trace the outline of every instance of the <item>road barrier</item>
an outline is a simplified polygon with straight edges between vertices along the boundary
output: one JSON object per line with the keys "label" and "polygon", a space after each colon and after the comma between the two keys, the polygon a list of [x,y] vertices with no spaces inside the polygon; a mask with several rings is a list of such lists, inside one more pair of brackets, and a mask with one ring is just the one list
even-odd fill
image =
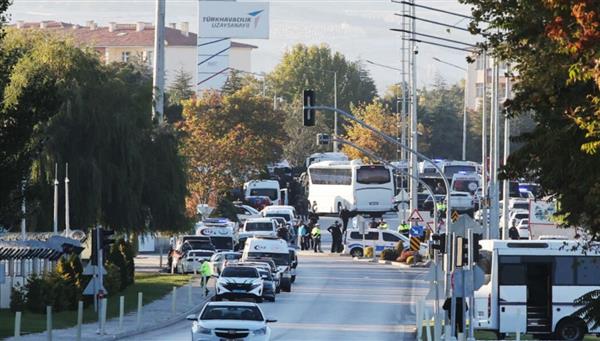
{"label": "road barrier", "polygon": [[124,303],[125,301],[124,296],[120,296],[119,301],[119,322],[118,327],[121,332],[122,330],[124,314]]}
{"label": "road barrier", "polygon": [[84,306],[83,301],[78,301],[77,321],[76,334],[76,341],[80,341],[81,339],[82,332],[83,312],[83,308]]}
{"label": "road barrier", "polygon": [[46,306],[46,312],[47,320],[46,318],[47,335],[47,339],[48,341],[52,341],[52,307],[50,306]]}
{"label": "road barrier", "polygon": [[171,309],[173,314],[175,313],[176,309],[176,289],[178,289],[174,286],[173,285],[172,292],[172,300]]}
{"label": "road barrier", "polygon": [[142,292],[138,292],[138,304],[137,308],[136,325],[136,329],[138,329],[139,330],[141,325],[142,309],[142,302],[143,294]]}

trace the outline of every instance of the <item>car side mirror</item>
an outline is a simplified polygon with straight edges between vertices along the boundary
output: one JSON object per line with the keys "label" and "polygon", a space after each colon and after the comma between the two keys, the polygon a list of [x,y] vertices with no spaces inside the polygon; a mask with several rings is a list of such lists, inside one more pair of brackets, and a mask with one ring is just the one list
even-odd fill
{"label": "car side mirror", "polygon": [[274,319],[266,319],[266,323],[274,323],[278,321]]}
{"label": "car side mirror", "polygon": [[197,315],[193,314],[189,315],[185,318],[188,320],[193,321],[197,321]]}

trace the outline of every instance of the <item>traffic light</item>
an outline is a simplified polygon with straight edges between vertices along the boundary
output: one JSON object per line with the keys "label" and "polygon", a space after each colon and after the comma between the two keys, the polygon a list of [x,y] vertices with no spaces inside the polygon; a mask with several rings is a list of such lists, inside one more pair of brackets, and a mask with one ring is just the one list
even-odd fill
{"label": "traffic light", "polygon": [[432,237],[432,243],[431,248],[435,250],[439,250],[440,254],[445,254],[446,252],[446,235],[445,233],[443,234],[433,234]]}
{"label": "traffic light", "polygon": [[456,242],[455,248],[456,252],[455,261],[455,267],[462,267],[468,265],[468,251],[469,253],[468,244],[468,239],[466,238],[460,237],[456,237],[455,244]]}
{"label": "traffic light", "polygon": [[314,126],[316,121],[316,111],[313,109],[306,108],[309,107],[315,106],[315,92],[312,90],[304,90],[303,93],[304,102],[303,115],[303,122],[304,126]]}
{"label": "traffic light", "polygon": [[111,237],[115,234],[115,230],[106,230],[102,228],[100,228],[100,234],[101,242],[100,247],[101,247],[103,251],[103,255],[105,258],[109,251],[110,245],[114,243],[115,241],[116,240]]}
{"label": "traffic light", "polygon": [[98,248],[97,232],[95,227],[91,231],[91,254],[90,258],[92,266],[93,265],[98,265],[97,260],[98,260],[98,256],[97,252]]}
{"label": "traffic light", "polygon": [[473,234],[472,243],[473,262],[474,264],[478,262],[480,258],[480,251],[482,247],[483,246],[479,245],[480,241],[484,238],[482,234]]}

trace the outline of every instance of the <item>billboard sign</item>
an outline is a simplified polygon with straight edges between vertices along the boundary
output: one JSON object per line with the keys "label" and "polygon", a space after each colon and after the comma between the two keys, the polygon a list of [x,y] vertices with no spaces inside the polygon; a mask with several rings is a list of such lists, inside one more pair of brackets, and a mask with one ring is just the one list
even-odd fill
{"label": "billboard sign", "polygon": [[236,38],[259,39],[269,39],[269,2],[246,2],[224,1],[199,1],[199,21],[198,36],[204,38]]}
{"label": "billboard sign", "polygon": [[529,225],[555,225],[552,219],[556,211],[556,201],[531,200],[530,204]]}

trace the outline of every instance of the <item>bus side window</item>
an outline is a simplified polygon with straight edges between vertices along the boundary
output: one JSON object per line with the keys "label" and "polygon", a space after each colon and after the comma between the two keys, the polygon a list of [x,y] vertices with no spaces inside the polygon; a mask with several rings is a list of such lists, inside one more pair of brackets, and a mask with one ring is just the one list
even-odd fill
{"label": "bus side window", "polygon": [[499,274],[499,285],[526,285],[526,277],[525,273],[526,265],[522,264],[501,264]]}
{"label": "bus side window", "polygon": [[575,285],[575,262],[574,264],[575,257],[569,256],[564,257],[556,257],[554,261],[553,278],[553,285]]}
{"label": "bus side window", "polygon": [[588,286],[586,285],[595,286],[600,283],[600,257],[591,257],[577,257],[577,285]]}

